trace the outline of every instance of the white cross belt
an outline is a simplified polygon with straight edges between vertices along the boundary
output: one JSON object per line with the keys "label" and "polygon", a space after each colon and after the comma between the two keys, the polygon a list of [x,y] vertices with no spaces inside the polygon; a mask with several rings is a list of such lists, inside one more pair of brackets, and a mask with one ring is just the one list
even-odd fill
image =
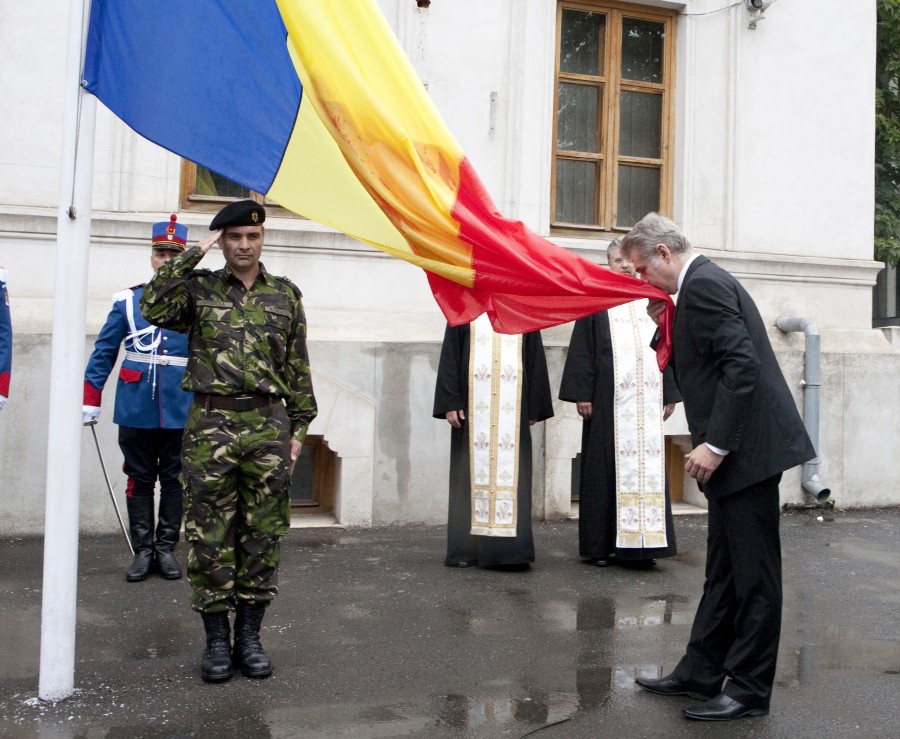
{"label": "white cross belt", "polygon": [[125,358],[134,361],[165,366],[171,365],[174,366],[186,366],[188,362],[188,358],[179,356],[155,355],[148,355],[130,351],[125,351]]}

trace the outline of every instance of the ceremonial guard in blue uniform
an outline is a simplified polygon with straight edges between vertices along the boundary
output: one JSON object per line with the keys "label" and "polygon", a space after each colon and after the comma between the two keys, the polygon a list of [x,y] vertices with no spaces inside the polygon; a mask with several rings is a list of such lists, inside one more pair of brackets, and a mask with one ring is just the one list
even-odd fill
{"label": "ceremonial guard in blue uniform", "polygon": [[10,317],[9,302],[7,290],[7,269],[0,266],[0,410],[4,409],[9,393],[12,352],[12,331]]}
{"label": "ceremonial guard in blue uniform", "polygon": [[[153,326],[141,315],[140,306],[143,284],[116,293],[111,311],[99,335],[85,372],[83,418],[85,424],[96,421],[100,416],[101,392],[117,360],[120,347],[124,341],[125,356],[118,374],[113,421],[119,426],[119,444],[124,457],[123,469],[128,477],[126,497],[131,539],[135,553],[134,560],[126,575],[128,582],[144,581],[155,566],[164,579],[179,579],[183,574],[174,553],[179,536],[183,511],[183,492],[180,480],[182,435],[193,394],[180,388],[188,357],[188,338],[183,334]],[[151,264],[155,270],[185,249],[187,230],[172,214],[170,221],[157,223],[153,227]],[[160,497],[154,537],[154,491],[157,478],[160,483]]]}

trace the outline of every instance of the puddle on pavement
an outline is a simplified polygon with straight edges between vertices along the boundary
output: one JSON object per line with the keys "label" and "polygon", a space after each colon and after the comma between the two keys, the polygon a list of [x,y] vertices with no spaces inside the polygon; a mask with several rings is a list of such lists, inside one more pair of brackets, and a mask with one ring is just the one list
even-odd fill
{"label": "puddle on pavement", "polygon": [[800,658],[801,663],[827,670],[838,670],[847,669],[886,674],[896,674],[900,668],[900,641],[872,639],[855,632],[837,627],[831,626],[824,629],[820,638],[813,643],[802,645]]}
{"label": "puddle on pavement", "polygon": [[515,724],[539,726],[570,717],[577,709],[577,701],[573,695],[566,693],[548,695],[533,694],[522,698],[483,697],[459,695],[442,696],[437,706],[436,725],[459,730],[476,730],[487,733]]}
{"label": "puddle on pavement", "polygon": [[896,551],[889,551],[874,549],[866,546],[864,540],[853,538],[833,542],[827,545],[830,549],[833,556],[861,561],[900,569],[900,557]]}
{"label": "puddle on pavement", "polygon": [[610,598],[584,598],[579,600],[576,625],[577,631],[595,631],[609,629],[620,630],[690,623],[693,619],[694,607],[688,597],[674,594],[647,597],[644,602],[632,603],[622,603]]}
{"label": "puddle on pavement", "polygon": [[665,594],[623,603],[608,597],[582,597],[575,602],[563,600],[534,601],[527,591],[506,591],[512,598],[513,604],[485,604],[479,607],[457,603],[448,605],[446,612],[448,628],[453,634],[485,634],[503,632],[509,619],[527,619],[530,623],[539,622],[546,632],[591,632],[648,628],[672,625],[691,625],[696,607],[696,600],[680,594]]}
{"label": "puddle on pavement", "polygon": [[368,739],[409,736],[427,736],[430,731],[445,737],[452,733],[467,731],[479,736],[497,736],[514,728],[523,732],[569,718],[579,710],[579,698],[573,693],[564,692],[548,694],[533,692],[516,697],[451,694],[436,696],[424,702],[376,705],[342,704],[277,710],[266,714],[266,732],[260,736],[278,736],[295,735],[299,732],[331,737],[364,737]]}
{"label": "puddle on pavement", "polygon": [[249,711],[245,701],[225,702],[214,713],[186,720],[172,712],[160,726],[135,724],[133,715],[117,715],[114,710],[85,724],[80,719],[80,711],[90,703],[91,697],[79,695],[57,704],[23,701],[12,720],[22,730],[39,714],[40,735],[60,739],[87,736],[131,736],[137,739],[168,739],[197,736],[197,728],[224,736],[281,737],[302,735],[375,739],[410,736],[452,736],[465,732],[474,736],[519,735],[565,721],[579,712],[594,709],[608,701],[612,691],[635,690],[634,679],[638,677],[658,677],[661,671],[657,664],[580,668],[568,683],[569,690],[544,691],[502,681],[491,685],[490,694],[454,694],[438,695],[418,701],[381,704],[341,703],[280,707],[269,710]]}

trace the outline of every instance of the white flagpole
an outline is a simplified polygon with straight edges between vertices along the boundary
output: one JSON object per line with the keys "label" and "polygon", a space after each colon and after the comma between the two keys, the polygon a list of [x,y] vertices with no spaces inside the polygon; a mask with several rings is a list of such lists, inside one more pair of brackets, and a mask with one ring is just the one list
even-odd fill
{"label": "white flagpole", "polygon": [[81,81],[87,0],[73,0],[70,4],[68,46],[65,77],[63,135],[57,235],[56,274],[50,380],[42,604],[39,698],[53,702],[68,697],[74,692],[74,672],[81,446],[83,431],[81,413],[83,383],[87,285],[91,219],[91,207],[96,99],[82,90]]}

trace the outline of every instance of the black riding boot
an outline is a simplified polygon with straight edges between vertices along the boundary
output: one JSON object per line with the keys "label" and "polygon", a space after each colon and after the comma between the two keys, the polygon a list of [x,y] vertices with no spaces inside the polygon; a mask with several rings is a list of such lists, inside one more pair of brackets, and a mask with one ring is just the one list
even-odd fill
{"label": "black riding boot", "polygon": [[272,675],[272,668],[271,663],[260,642],[259,633],[266,606],[259,603],[238,603],[236,608],[235,633],[233,656],[234,664],[240,667],[244,676],[252,678],[264,678]]}
{"label": "black riding boot", "polygon": [[230,679],[233,675],[230,635],[229,612],[225,610],[212,613],[201,613],[206,634],[206,646],[202,656],[200,670],[202,679],[207,682],[218,682]]}
{"label": "black riding boot", "polygon": [[158,519],[156,531],[156,564],[158,572],[164,579],[171,580],[182,578],[182,571],[174,553],[179,538],[183,508],[183,498],[171,498],[161,497],[159,502]]}
{"label": "black riding boot", "polygon": [[154,502],[152,497],[126,497],[131,542],[134,550],[134,559],[126,574],[126,581],[131,582],[137,582],[145,580],[152,569],[154,562],[154,544],[153,540],[154,516]]}

